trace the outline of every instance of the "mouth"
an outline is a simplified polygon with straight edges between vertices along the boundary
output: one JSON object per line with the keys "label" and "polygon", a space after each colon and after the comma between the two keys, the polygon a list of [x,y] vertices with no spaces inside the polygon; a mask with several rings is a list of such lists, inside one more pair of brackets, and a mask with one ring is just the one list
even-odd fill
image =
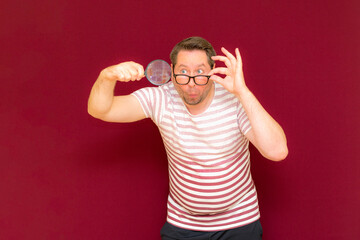
{"label": "mouth", "polygon": [[197,98],[198,96],[198,94],[194,93],[189,93],[188,96],[190,98]]}

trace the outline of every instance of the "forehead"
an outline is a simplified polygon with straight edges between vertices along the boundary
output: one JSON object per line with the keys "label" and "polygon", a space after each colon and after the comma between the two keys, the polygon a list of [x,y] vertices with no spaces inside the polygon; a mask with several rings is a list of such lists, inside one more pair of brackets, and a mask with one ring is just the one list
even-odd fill
{"label": "forehead", "polygon": [[180,50],[177,56],[177,61],[176,66],[181,66],[179,65],[190,67],[197,67],[201,65],[205,66],[206,67],[210,67],[207,56],[205,51],[201,50]]}

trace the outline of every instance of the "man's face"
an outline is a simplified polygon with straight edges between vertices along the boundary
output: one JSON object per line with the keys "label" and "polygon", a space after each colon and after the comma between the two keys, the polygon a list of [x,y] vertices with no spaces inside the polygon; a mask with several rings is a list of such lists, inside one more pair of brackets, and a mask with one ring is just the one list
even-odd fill
{"label": "man's face", "polygon": [[[205,51],[201,50],[180,50],[177,57],[177,62],[174,69],[174,74],[185,74],[191,76],[202,75],[206,75],[210,72],[211,68],[208,62],[207,56]],[[187,105],[196,105],[203,102],[209,95],[209,93],[213,85],[213,83],[210,79],[207,85],[195,85],[194,79],[190,79],[189,83],[185,85],[181,85],[177,84],[173,75],[172,80],[176,89],[180,96]]]}

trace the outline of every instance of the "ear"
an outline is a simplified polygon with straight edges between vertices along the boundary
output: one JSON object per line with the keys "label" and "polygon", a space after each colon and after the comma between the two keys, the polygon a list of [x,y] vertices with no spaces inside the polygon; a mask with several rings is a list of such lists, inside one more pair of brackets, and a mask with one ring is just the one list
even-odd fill
{"label": "ear", "polygon": [[171,65],[171,80],[173,81],[174,80],[173,71],[173,64],[171,63],[170,67]]}

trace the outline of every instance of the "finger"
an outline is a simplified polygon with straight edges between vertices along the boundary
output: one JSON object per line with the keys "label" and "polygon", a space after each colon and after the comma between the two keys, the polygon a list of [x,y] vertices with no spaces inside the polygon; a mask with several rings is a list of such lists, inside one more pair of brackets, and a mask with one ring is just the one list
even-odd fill
{"label": "finger", "polygon": [[227,50],[223,47],[222,46],[221,51],[228,57],[232,64],[236,64],[236,59],[233,54],[232,54]]}
{"label": "finger", "polygon": [[210,80],[214,81],[221,84],[221,81],[222,83],[224,79],[216,75],[212,75],[210,78]]}
{"label": "finger", "polygon": [[143,68],[140,64],[133,62],[129,62],[126,69],[130,75],[130,76],[129,80],[133,81],[138,80],[140,80],[144,74]]}
{"label": "finger", "polygon": [[115,79],[119,81],[124,81],[126,77],[123,71],[120,69],[116,67],[117,68],[112,68],[111,70],[111,74],[114,78]]}
{"label": "finger", "polygon": [[131,74],[128,69],[123,69],[122,73],[124,77],[123,76],[123,81],[127,82],[131,80]]}
{"label": "finger", "polygon": [[142,65],[138,64],[137,63],[136,69],[137,67],[137,74],[138,72],[137,80],[139,80],[145,76],[144,73],[144,69]]}
{"label": "finger", "polygon": [[230,58],[228,58],[224,56],[214,56],[211,58],[215,61],[220,61],[224,62],[227,67],[231,67],[231,63],[229,59]]}
{"label": "finger", "polygon": [[130,78],[131,82],[132,81],[138,80],[137,79],[139,76],[138,70],[136,66],[134,65],[132,66],[128,69],[128,70],[130,74],[131,77]]}
{"label": "finger", "polygon": [[236,60],[237,58],[236,65],[236,70],[237,72],[242,71],[242,61],[239,49],[237,47],[235,51],[236,53]]}
{"label": "finger", "polygon": [[123,81],[125,78],[124,74],[121,72],[117,73],[118,78],[117,76],[118,80]]}
{"label": "finger", "polygon": [[228,68],[223,67],[220,67],[212,69],[209,73],[209,75],[217,74],[230,75],[230,72]]}
{"label": "finger", "polygon": [[236,57],[237,63],[238,61],[241,66],[242,64],[242,60],[240,52],[238,48],[237,47],[235,51],[236,53]]}

